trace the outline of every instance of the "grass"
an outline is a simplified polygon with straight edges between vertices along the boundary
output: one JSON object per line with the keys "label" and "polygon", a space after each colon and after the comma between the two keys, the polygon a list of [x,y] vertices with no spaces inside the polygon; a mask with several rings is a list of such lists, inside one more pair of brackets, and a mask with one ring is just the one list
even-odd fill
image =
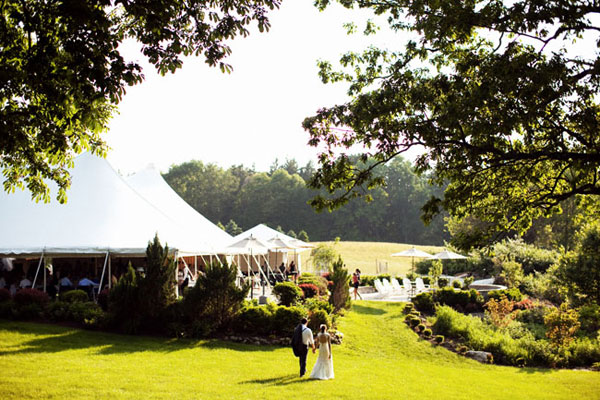
{"label": "grass", "polygon": [[[412,259],[408,257],[391,257],[391,254],[410,249],[413,245],[381,242],[345,242],[341,241],[337,243],[331,242],[316,242],[312,244],[326,243],[332,246],[341,256],[350,271],[359,268],[364,275],[374,275],[377,273],[376,266],[378,261],[387,262],[388,266],[388,272],[393,276],[399,275],[404,276],[411,271],[412,263]],[[418,249],[433,254],[442,251],[444,247],[432,246],[414,246]],[[307,257],[307,261],[303,260],[304,264],[309,266],[309,270],[312,270],[312,265],[307,251]],[[419,260],[415,258],[415,263]]]}
{"label": "grass", "polygon": [[[400,303],[356,302],[352,310],[340,321],[340,330],[346,334],[344,344],[333,348],[336,379],[331,381],[313,381],[297,377],[298,363],[289,348],[235,344],[216,340],[196,341],[127,336],[79,330],[64,327],[20,322],[0,321],[0,399],[69,399],[92,398],[145,399],[176,398],[229,399],[233,398],[256,399],[311,398],[360,399],[364,398],[385,399],[597,399],[600,392],[600,372],[502,367],[477,363],[420,340],[403,323]],[[308,365],[314,364],[315,356],[309,353]]]}

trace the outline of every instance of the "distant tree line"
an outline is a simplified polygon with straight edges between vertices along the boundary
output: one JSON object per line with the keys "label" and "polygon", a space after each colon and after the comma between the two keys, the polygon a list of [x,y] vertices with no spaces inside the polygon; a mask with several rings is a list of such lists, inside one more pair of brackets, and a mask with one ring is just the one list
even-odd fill
{"label": "distant tree line", "polygon": [[367,202],[357,198],[341,209],[331,212],[315,212],[307,203],[319,193],[306,185],[316,171],[312,161],[301,168],[293,158],[280,164],[276,159],[268,172],[261,172],[239,165],[224,169],[215,164],[195,160],[172,166],[163,176],[172,188],[195,209],[207,218],[232,233],[248,229],[262,222],[285,233],[299,234],[313,241],[330,240],[338,236],[344,240],[397,242],[419,244],[441,245],[449,237],[444,225],[444,219],[441,215],[426,227],[420,219],[421,212],[420,207],[433,195],[440,196],[444,188],[429,186],[426,177],[415,174],[411,163],[399,157],[378,170],[387,182],[387,186],[375,189],[371,194],[373,201]]}

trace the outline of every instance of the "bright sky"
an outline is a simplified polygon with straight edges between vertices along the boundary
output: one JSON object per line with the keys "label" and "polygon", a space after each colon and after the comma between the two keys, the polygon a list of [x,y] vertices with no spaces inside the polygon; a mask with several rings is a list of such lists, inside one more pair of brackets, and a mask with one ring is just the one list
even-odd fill
{"label": "bright sky", "polygon": [[[170,166],[194,159],[215,163],[226,168],[235,164],[254,165],[258,171],[266,171],[277,157],[281,163],[287,158],[295,158],[301,166],[310,160],[316,161],[317,149],[307,146],[308,134],[300,127],[304,118],[315,114],[318,108],[345,102],[345,85],[324,85],[317,76],[316,59],[325,59],[336,62],[341,54],[350,49],[358,50],[366,47],[368,41],[359,34],[347,36],[342,24],[352,20],[358,23],[360,14],[334,6],[322,13],[312,6],[312,1],[283,1],[282,8],[270,14],[271,30],[266,33],[253,32],[249,37],[236,40],[232,45],[233,53],[227,61],[235,68],[232,74],[224,74],[217,68],[209,68],[202,58],[186,58],[183,69],[163,77],[155,73],[153,67],[144,67],[146,79],[142,84],[130,88],[119,106],[119,112],[110,123],[110,131],[105,137],[112,149],[108,156],[109,162],[123,174],[132,173],[152,163],[161,171],[166,172]],[[130,57],[143,63],[145,58],[137,51],[137,45],[131,44],[123,49]]]}

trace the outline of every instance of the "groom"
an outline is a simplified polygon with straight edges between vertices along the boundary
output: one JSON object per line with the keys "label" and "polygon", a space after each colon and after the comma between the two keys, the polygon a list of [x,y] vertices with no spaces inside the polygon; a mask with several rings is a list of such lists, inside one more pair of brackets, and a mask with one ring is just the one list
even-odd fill
{"label": "groom", "polygon": [[308,351],[309,344],[312,348],[313,353],[315,353],[315,347],[314,343],[313,336],[311,329],[306,326],[308,321],[306,318],[302,318],[301,322],[295,329],[294,336],[296,337],[301,336],[301,344],[298,349],[299,351],[298,358],[299,356],[300,370],[300,378],[304,375],[306,371],[306,362]]}

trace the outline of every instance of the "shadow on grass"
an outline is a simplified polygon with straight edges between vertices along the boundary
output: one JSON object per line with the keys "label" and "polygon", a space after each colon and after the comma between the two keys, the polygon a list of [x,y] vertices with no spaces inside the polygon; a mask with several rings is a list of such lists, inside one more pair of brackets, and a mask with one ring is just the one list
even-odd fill
{"label": "shadow on grass", "polygon": [[387,311],[377,308],[367,306],[363,305],[353,304],[351,309],[352,311],[360,314],[371,315],[382,315],[387,313]]}
{"label": "shadow on grass", "polygon": [[525,367],[523,368],[518,368],[518,372],[520,373],[533,374],[541,373],[546,374],[550,373],[554,371],[559,371],[548,368],[538,367]]}
{"label": "shadow on grass", "polygon": [[134,353],[139,352],[148,352],[167,353],[188,350],[196,348],[203,348],[209,350],[227,349],[235,351],[246,352],[254,351],[259,352],[274,351],[282,347],[269,345],[258,345],[228,342],[216,339],[197,340],[189,339],[172,339],[157,337],[127,335],[102,332],[95,332],[44,324],[26,323],[12,323],[0,326],[0,337],[3,331],[16,332],[28,336],[17,345],[8,347],[0,345],[0,356],[21,354],[56,353],[65,351],[90,349],[92,353],[102,355]]}
{"label": "shadow on grass", "polygon": [[241,384],[257,384],[269,386],[283,386],[293,384],[299,384],[305,382],[307,378],[302,378],[295,374],[288,374],[283,376],[271,378],[259,379],[247,380],[238,383]]}

